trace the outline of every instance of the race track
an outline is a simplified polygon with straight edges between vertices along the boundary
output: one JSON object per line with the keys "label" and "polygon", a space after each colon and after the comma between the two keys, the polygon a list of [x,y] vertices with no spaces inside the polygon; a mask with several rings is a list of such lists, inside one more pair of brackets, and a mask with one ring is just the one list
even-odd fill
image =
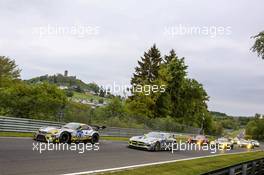
{"label": "race track", "polygon": [[[127,148],[127,142],[100,141],[100,151],[87,151],[82,154],[78,153],[78,151],[46,151],[41,154],[37,151],[33,151],[32,140],[28,138],[0,138],[0,175],[24,175],[49,174],[51,175],[96,170],[112,168],[148,163],[163,161],[180,159],[203,156],[212,155],[212,153],[205,151],[178,151],[173,154],[167,151],[155,152],[150,152],[142,150],[133,149]],[[227,153],[247,151],[246,149],[238,148]]]}

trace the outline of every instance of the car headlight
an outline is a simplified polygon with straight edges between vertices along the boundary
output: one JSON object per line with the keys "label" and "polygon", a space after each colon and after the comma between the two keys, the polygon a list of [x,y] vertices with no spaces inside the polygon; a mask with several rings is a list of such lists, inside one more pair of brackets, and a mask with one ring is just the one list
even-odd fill
{"label": "car headlight", "polygon": [[251,149],[252,147],[251,143],[250,145],[249,143],[247,146],[248,149]]}

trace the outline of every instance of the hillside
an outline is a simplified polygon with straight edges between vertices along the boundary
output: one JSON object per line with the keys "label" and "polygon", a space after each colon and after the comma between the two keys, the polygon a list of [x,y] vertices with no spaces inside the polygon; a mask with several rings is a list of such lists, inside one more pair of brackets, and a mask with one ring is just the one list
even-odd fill
{"label": "hillside", "polygon": [[99,94],[100,90],[100,88],[97,84],[93,83],[89,83],[87,84],[81,80],[76,78],[76,76],[68,76],[68,71],[65,71],[64,75],[57,73],[59,74],[53,75],[45,75],[33,78],[25,81],[29,83],[36,84],[34,83],[46,82],[57,85],[58,86],[62,89],[67,89],[74,90],[78,92],[89,92],[95,94]]}
{"label": "hillside", "polygon": [[84,104],[88,104],[94,106],[99,106],[104,105],[109,102],[112,96],[110,93],[106,93],[106,90],[101,87],[100,87],[95,83],[85,83],[85,82],[81,80],[76,78],[76,76],[68,76],[68,71],[65,71],[63,75],[59,73],[54,75],[45,75],[33,78],[28,80],[23,80],[26,82],[31,84],[35,84],[45,82],[56,85],[61,89],[66,90],[71,98],[70,99],[76,102]]}

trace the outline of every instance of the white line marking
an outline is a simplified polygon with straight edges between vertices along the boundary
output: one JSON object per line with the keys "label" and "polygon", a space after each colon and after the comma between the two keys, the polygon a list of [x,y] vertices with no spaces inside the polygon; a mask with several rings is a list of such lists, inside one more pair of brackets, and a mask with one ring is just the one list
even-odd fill
{"label": "white line marking", "polygon": [[[237,152],[233,153],[223,154],[218,154],[206,156],[195,157],[182,159],[175,160],[165,161],[150,163],[142,164],[127,166],[113,168],[98,170],[87,171],[81,172],[72,173],[64,174],[61,175],[77,175],[88,174],[101,173],[114,171],[123,170],[138,168],[140,167],[147,166],[157,165],[171,163],[183,161],[198,159],[202,158],[206,158],[219,156],[226,155],[234,154],[249,153],[247,152]],[[257,151],[253,151],[251,152],[256,152],[261,151],[259,150]]]}

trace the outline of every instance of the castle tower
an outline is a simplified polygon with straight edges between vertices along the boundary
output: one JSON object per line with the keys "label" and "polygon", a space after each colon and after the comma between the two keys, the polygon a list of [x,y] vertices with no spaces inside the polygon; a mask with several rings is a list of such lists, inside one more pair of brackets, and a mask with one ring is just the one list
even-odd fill
{"label": "castle tower", "polygon": [[65,70],[64,72],[64,76],[67,77],[68,75],[68,70]]}

